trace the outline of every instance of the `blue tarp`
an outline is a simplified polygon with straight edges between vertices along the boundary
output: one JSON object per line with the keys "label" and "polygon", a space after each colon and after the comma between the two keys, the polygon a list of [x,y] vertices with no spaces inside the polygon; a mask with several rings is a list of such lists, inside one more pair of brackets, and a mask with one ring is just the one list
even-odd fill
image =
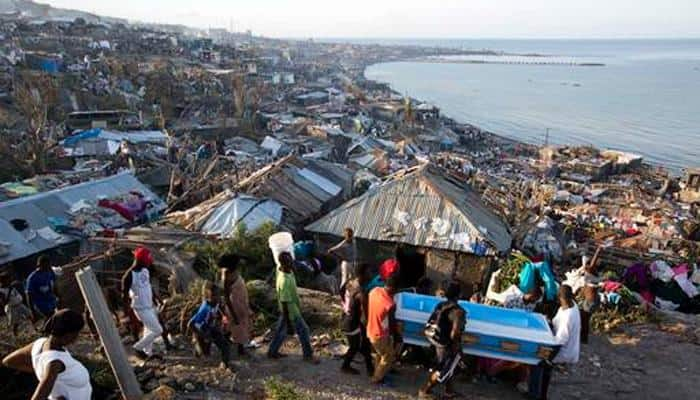
{"label": "blue tarp", "polygon": [[71,147],[83,140],[98,137],[102,132],[102,128],[93,128],[93,129],[82,131],[78,133],[64,139],[62,145]]}
{"label": "blue tarp", "polygon": [[44,59],[40,61],[40,69],[48,73],[58,73],[60,69],[60,62],[56,60],[50,59]]}
{"label": "blue tarp", "polygon": [[134,144],[143,143],[165,143],[168,137],[164,132],[156,130],[122,131],[107,130],[100,128],[92,128],[92,129],[81,131],[63,140],[62,145],[68,147],[75,147],[81,140],[99,138],[116,142],[120,142],[124,140]]}
{"label": "blue tarp", "polygon": [[522,268],[519,277],[519,289],[524,293],[530,292],[534,286],[538,275],[542,280],[545,286],[544,294],[546,299],[549,301],[556,300],[558,289],[558,285],[552,272],[548,262],[544,261],[545,262],[533,263],[526,263]]}

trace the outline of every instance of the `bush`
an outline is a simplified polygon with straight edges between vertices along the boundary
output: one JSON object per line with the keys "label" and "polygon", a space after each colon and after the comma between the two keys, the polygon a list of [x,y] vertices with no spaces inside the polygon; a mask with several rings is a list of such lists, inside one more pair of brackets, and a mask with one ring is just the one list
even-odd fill
{"label": "bush", "polygon": [[512,285],[518,285],[519,281],[519,275],[522,268],[530,260],[520,252],[512,252],[508,257],[508,258],[500,267],[500,272],[495,289],[495,291],[499,293],[507,289]]}
{"label": "bush", "polygon": [[270,377],[264,381],[264,386],[267,398],[273,400],[310,400],[311,398],[307,395],[302,393],[290,382],[285,382],[276,377]]}
{"label": "bush", "polygon": [[246,280],[267,278],[273,264],[272,254],[268,246],[268,237],[278,231],[277,227],[269,221],[250,233],[244,224],[239,225],[238,229],[233,238],[214,242],[203,242],[193,243],[187,246],[185,250],[194,251],[197,255],[194,267],[203,278],[210,281],[216,281],[218,276],[217,259],[228,251],[247,258],[241,264],[241,274]]}

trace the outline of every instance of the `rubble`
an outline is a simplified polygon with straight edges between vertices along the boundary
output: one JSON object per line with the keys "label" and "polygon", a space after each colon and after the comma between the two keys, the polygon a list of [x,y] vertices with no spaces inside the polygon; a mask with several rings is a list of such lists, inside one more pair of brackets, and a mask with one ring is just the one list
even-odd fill
{"label": "rubble", "polygon": [[[443,115],[439,107],[395,92],[385,84],[364,79],[364,67],[377,62],[416,59],[441,54],[469,54],[461,49],[284,41],[219,30],[200,32],[178,27],[139,25],[88,15],[69,21],[30,14],[0,15],[0,227],[0,265],[22,278],[39,255],[49,253],[67,272],[59,284],[65,293],[78,289],[68,274],[90,263],[105,290],[115,289],[131,248],[146,246],[156,255],[160,293],[169,298],[162,312],[173,334],[183,334],[182,323],[201,300],[191,289],[194,281],[216,278],[213,261],[224,249],[234,249],[254,259],[246,267],[253,278],[267,278],[273,265],[262,237],[241,237],[242,232],[285,230],[301,241],[311,241],[319,253],[349,226],[365,246],[361,260],[376,263],[391,255],[396,244],[415,273],[408,284],[427,274],[438,282],[453,276],[463,281],[466,295],[488,292],[491,273],[500,270],[491,291],[498,294],[519,283],[522,267],[544,257],[560,283],[582,266],[581,259],[596,254],[596,275],[621,286],[599,293],[604,304],[593,316],[592,325],[597,332],[616,332],[630,326],[658,323],[659,318],[678,320],[698,314],[698,241],[700,237],[700,170],[690,167],[682,177],[646,162],[638,155],[586,146],[538,146],[515,142]],[[223,377],[189,378],[187,364],[136,371],[141,387],[156,399],[204,390]],[[302,301],[310,323],[328,328],[315,336],[316,345],[336,355],[343,352],[334,335],[338,314],[332,295],[302,290]],[[266,283],[252,280],[248,285],[256,300],[256,334],[263,337],[277,313]],[[651,277],[648,287],[629,279],[630,266]],[[334,262],[318,256],[319,269],[333,273]]]}

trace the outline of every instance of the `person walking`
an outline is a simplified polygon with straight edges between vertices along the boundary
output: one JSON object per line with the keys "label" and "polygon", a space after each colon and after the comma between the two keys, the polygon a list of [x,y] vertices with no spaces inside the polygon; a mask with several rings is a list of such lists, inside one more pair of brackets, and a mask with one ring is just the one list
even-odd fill
{"label": "person walking", "polygon": [[29,373],[33,373],[39,381],[31,399],[36,400],[48,399],[53,400],[65,399],[74,400],[91,400],[92,390],[88,370],[67,351],[66,347],[75,342],[84,326],[85,322],[81,314],[68,308],[56,312],[48,318],[43,328],[44,336],[8,355],[2,362],[6,367]]}
{"label": "person walking", "polygon": [[218,260],[218,266],[222,270],[224,286],[224,296],[225,308],[233,342],[237,347],[239,356],[243,356],[247,355],[245,348],[249,343],[251,339],[251,332],[252,326],[248,292],[245,281],[240,274],[239,267],[240,257],[233,254],[225,254]]}
{"label": "person walking", "polygon": [[368,301],[367,334],[369,340],[376,354],[376,363],[371,381],[372,383],[377,384],[385,383],[385,377],[392,367],[396,357],[396,349],[398,344],[402,341],[395,318],[396,305],[393,298],[398,288],[398,273],[388,277],[384,287],[376,287],[369,292]]}
{"label": "person walking", "polygon": [[131,308],[138,319],[143,325],[143,333],[140,340],[135,343],[133,347],[137,356],[142,359],[147,359],[153,355],[152,349],[154,340],[163,333],[163,329],[158,318],[157,312],[154,306],[154,302],[161,303],[151,284],[149,268],[153,263],[153,258],[149,250],[143,247],[138,247],[134,252],[134,260],[133,264],[124,274],[122,280],[122,295],[124,300],[124,304],[130,304]]}
{"label": "person walking", "polygon": [[453,390],[452,379],[462,357],[462,335],[464,331],[466,322],[466,311],[458,304],[461,288],[458,282],[452,281],[448,285],[445,293],[446,301],[439,303],[429,321],[436,329],[432,330],[435,334],[429,338],[435,350],[436,356],[435,366],[430,372],[428,380],[419,390],[419,398],[429,399],[433,398],[431,391],[437,384],[445,384],[445,398],[453,398],[459,395]]}
{"label": "person walking", "polygon": [[22,287],[21,282],[13,281],[9,274],[4,274],[0,276],[0,306],[4,306],[4,311],[8,319],[8,325],[11,329],[14,337],[17,337],[19,333],[19,328],[24,322],[28,322],[33,332],[34,330],[31,320],[32,316],[30,309],[24,303],[24,299],[22,295]]}
{"label": "person walking", "polygon": [[213,342],[219,349],[223,366],[230,369],[230,342],[222,332],[220,322],[221,324],[222,314],[219,305],[220,296],[217,287],[210,282],[206,282],[203,288],[203,301],[197,311],[188,322],[187,328],[193,332],[196,342],[196,352],[198,356],[208,356],[210,352],[210,346]]}
{"label": "person walking", "polygon": [[34,321],[44,318],[50,317],[54,312],[58,304],[58,300],[55,291],[56,276],[50,265],[49,259],[45,256],[40,256],[37,261],[37,268],[31,273],[27,279],[25,288],[28,305],[31,311]]}
{"label": "person walking", "polygon": [[340,259],[340,282],[339,289],[342,297],[342,295],[344,288],[348,281],[352,279],[355,275],[355,271],[357,259],[357,251],[354,236],[354,231],[350,228],[344,228],[344,239],[340,242],[328,250],[328,254],[332,254],[336,256]]}
{"label": "person walking", "polygon": [[302,347],[304,360],[313,364],[318,364],[319,360],[313,356],[313,350],[311,346],[309,329],[302,316],[300,308],[300,301],[298,296],[292,256],[289,252],[283,252],[278,257],[280,265],[277,271],[276,282],[276,290],[280,311],[280,316],[275,329],[274,335],[269,347],[267,355],[269,358],[276,359],[285,356],[278,352],[287,335],[295,332],[297,335]]}
{"label": "person walking", "polygon": [[356,271],[357,276],[349,281],[346,285],[342,304],[343,310],[342,326],[348,342],[349,348],[343,358],[343,362],[341,368],[342,372],[356,375],[360,372],[351,366],[352,361],[357,353],[361,353],[364,358],[367,372],[370,377],[374,374],[374,367],[371,352],[371,346],[367,338],[364,320],[366,320],[366,293],[362,288],[370,281],[369,264],[359,264]]}

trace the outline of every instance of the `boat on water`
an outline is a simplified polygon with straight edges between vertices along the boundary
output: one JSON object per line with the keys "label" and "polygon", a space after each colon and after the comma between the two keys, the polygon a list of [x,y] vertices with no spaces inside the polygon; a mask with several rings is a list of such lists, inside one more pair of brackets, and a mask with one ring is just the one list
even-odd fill
{"label": "boat on water", "polygon": [[[547,320],[541,314],[474,303],[459,300],[459,304],[467,313],[467,321],[462,340],[464,354],[505,360],[534,365],[538,364],[545,359],[551,359],[559,348]],[[402,325],[404,343],[426,347],[430,345],[423,332],[425,325],[436,306],[444,300],[437,297],[408,293],[398,293],[395,298],[397,306],[396,319]]]}

